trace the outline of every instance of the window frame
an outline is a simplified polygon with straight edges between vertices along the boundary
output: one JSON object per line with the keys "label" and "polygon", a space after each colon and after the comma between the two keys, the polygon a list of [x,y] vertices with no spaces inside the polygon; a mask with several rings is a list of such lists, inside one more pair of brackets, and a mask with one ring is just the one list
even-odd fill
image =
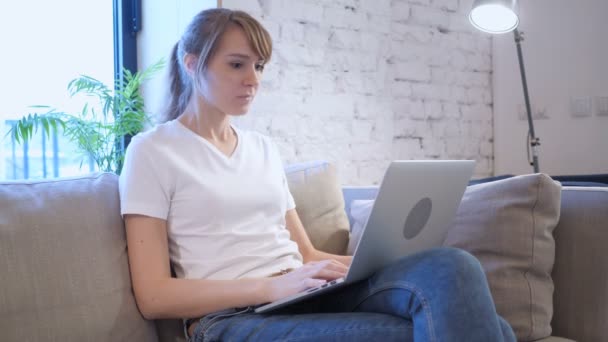
{"label": "window frame", "polygon": [[[123,78],[123,70],[129,70],[132,74],[138,71],[137,59],[137,36],[142,28],[142,11],[141,0],[113,0],[114,22],[114,80],[117,81]],[[133,136],[128,135],[120,138],[119,144],[121,149],[125,150]]]}

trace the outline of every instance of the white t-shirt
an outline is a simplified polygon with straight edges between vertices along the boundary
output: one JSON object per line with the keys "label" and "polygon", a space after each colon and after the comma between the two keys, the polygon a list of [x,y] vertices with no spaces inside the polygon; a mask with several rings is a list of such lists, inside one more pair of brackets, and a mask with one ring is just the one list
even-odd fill
{"label": "white t-shirt", "polygon": [[295,207],[293,198],[289,191],[283,167],[278,150],[270,138],[255,132],[242,131],[233,126],[238,138],[237,147],[230,158],[222,153],[211,143],[187,128],[176,119],[134,136],[128,148],[119,184],[122,214],[139,214],[167,220],[167,224],[170,258],[177,276],[181,278],[220,279],[230,279],[264,277],[286,268],[295,268],[302,265],[302,258],[285,225],[285,212]]}

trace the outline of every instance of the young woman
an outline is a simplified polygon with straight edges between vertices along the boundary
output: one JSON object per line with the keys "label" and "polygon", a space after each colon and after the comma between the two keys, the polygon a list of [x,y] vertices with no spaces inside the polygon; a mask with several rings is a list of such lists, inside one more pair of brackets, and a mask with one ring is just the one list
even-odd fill
{"label": "young woman", "polygon": [[[511,328],[496,312],[483,271],[474,257],[458,249],[440,248],[412,255],[380,271],[367,280],[269,314],[255,314],[250,307],[279,299],[344,276],[352,257],[327,254],[315,249],[306,235],[288,188],[278,150],[268,137],[232,126],[229,118],[246,113],[258,90],[264,67],[271,57],[271,40],[266,30],[245,12],[223,9],[202,11],[193,20],[172,52],[170,75],[171,98],[164,122],[131,140],[120,179],[121,210],[125,220],[131,277],[138,307],[145,318],[185,318],[185,330],[191,341],[349,340],[354,341],[515,341]],[[172,278],[171,265],[177,276]]]}

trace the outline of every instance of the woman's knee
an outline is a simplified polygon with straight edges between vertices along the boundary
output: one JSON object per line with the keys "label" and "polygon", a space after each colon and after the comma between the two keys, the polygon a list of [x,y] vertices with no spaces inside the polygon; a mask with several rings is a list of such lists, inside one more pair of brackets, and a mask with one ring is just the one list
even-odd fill
{"label": "woman's knee", "polygon": [[481,284],[485,284],[486,280],[482,266],[476,257],[464,250],[451,247],[439,247],[415,254],[410,257],[403,260],[403,268],[408,274],[413,270],[412,275],[418,278],[422,277],[428,281],[438,285],[442,282],[446,284],[464,284],[468,283]]}
{"label": "woman's knee", "polygon": [[474,271],[482,271],[482,267],[478,259],[470,253],[464,250],[459,248],[449,247],[442,247],[429,250],[432,255],[436,255],[436,257],[441,259],[441,262],[446,262],[453,265],[453,267],[468,269],[472,269]]}
{"label": "woman's knee", "polygon": [[400,282],[402,281],[419,284],[430,282],[435,283],[439,281],[444,281],[450,283],[457,282],[478,281],[476,282],[485,281],[485,276],[480,263],[474,256],[464,250],[450,247],[440,247],[416,253],[402,259],[381,271],[377,276],[379,282],[394,281]]}
{"label": "woman's knee", "polygon": [[460,278],[469,279],[483,277],[485,280],[485,275],[482,266],[477,258],[468,252],[462,249],[450,247],[442,247],[429,250],[429,258],[433,260],[434,268],[437,271],[446,274],[452,274]]}

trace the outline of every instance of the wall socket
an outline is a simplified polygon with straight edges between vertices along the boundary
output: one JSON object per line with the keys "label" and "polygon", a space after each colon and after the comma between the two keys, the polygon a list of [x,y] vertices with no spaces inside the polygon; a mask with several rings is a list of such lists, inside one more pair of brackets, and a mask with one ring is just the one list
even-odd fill
{"label": "wall socket", "polygon": [[608,96],[595,96],[594,99],[595,115],[598,116],[608,116]]}

